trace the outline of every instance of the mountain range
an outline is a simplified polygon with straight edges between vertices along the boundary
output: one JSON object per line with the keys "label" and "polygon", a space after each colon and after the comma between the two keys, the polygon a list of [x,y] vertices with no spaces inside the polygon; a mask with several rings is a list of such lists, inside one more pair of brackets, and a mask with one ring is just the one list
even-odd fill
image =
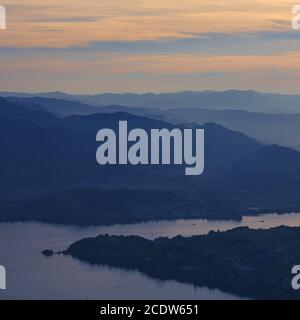
{"label": "mountain range", "polygon": [[5,97],[37,97],[52,98],[62,100],[76,101],[95,106],[122,105],[133,107],[150,107],[166,109],[175,108],[191,108],[214,109],[232,109],[245,110],[259,112],[284,113],[300,113],[300,95],[288,95],[268,93],[262,93],[250,90],[246,91],[230,90],[228,91],[187,91],[171,93],[150,93],[140,94],[126,93],[122,94],[108,93],[89,95],[81,95],[69,94],[62,92],[36,93],[32,94],[15,92],[0,92],[0,96]]}
{"label": "mountain range", "polygon": [[17,97],[10,97],[6,100],[33,110],[47,111],[61,118],[73,115],[89,115],[97,113],[108,113],[123,112],[160,120],[174,124],[188,124],[193,123],[199,125],[212,122],[219,124],[229,129],[243,133],[256,140],[264,144],[277,144],[293,148],[300,151],[300,113],[290,114],[292,113],[269,113],[227,109],[221,110],[213,109],[191,108],[184,107],[171,109],[163,109],[151,107],[132,107],[121,105],[110,105],[103,107],[98,107],[75,101],[50,98],[38,97],[23,98]]}
{"label": "mountain range", "polygon": [[[95,157],[97,148],[96,133],[101,128],[117,129],[119,120],[127,120],[130,128],[142,128],[148,131],[153,128],[200,127],[192,123],[180,124],[176,125],[168,121],[121,111],[83,115],[58,116],[60,101],[54,103],[56,109],[54,113],[49,112],[51,99],[43,100],[43,105],[38,104],[39,100],[5,99],[0,97],[0,221],[36,220],[55,223],[84,224],[103,224],[149,220],[200,217],[211,218],[240,218],[242,214],[249,213],[294,211],[300,209],[300,201],[298,196],[300,189],[300,155],[298,151],[285,147],[264,144],[241,133],[227,128],[215,123],[205,123],[201,126],[205,129],[205,171],[203,175],[194,177],[186,177],[182,166],[98,166]],[[127,190],[131,190],[131,201],[126,208],[124,204],[114,201]],[[133,200],[140,195],[133,193],[144,191],[149,199],[145,204]],[[101,206],[102,201],[109,198],[113,199],[105,207]],[[171,199],[167,204],[156,200],[164,197]],[[70,102],[65,104],[71,106]]]}

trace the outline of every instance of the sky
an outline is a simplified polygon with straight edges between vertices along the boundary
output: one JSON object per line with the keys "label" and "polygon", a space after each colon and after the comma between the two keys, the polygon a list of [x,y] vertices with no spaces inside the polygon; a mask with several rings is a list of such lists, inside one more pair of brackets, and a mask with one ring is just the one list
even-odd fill
{"label": "sky", "polygon": [[7,13],[7,30],[0,30],[0,91],[11,91],[34,92],[59,90],[74,93],[126,92],[171,92],[185,90],[204,90],[251,89],[266,92],[289,93],[300,93],[300,32],[291,28],[292,8],[297,2],[286,0],[213,0],[42,0],[0,0],[0,5],[5,6]]}

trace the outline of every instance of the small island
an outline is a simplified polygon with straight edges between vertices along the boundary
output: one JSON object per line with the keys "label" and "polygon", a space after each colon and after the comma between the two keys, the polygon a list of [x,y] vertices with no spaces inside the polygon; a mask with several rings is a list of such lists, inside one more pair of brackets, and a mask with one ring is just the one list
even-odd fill
{"label": "small island", "polygon": [[54,255],[54,254],[53,250],[46,250],[42,251],[42,254],[47,257],[50,257]]}
{"label": "small island", "polygon": [[97,265],[105,265],[139,271],[151,277],[163,280],[175,280],[180,282],[193,284],[197,286],[205,286],[212,289],[216,288],[243,297],[261,299],[300,299],[300,291],[292,290],[291,281],[293,277],[291,271],[293,266],[300,263],[300,228],[280,227],[267,230],[253,230],[246,227],[242,227],[225,232],[211,232],[207,235],[195,236],[188,238],[178,236],[172,239],[166,238],[160,238],[152,241],[136,236],[117,236],[101,235],[95,238],[87,238],[74,243],[63,253],[89,263]]}

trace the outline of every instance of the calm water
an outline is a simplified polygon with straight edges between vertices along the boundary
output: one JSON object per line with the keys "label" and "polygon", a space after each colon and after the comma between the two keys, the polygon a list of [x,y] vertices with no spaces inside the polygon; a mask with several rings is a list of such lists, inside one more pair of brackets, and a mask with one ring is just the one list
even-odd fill
{"label": "calm water", "polygon": [[174,281],[163,282],[151,279],[138,272],[132,272],[106,267],[92,266],[78,261],[70,257],[58,256],[47,258],[40,254],[45,249],[62,250],[75,241],[84,237],[93,236],[103,233],[119,235],[139,235],[151,239],[162,236],[173,237],[179,234],[186,236],[205,234],[212,230],[227,230],[240,226],[248,226],[252,228],[268,228],[281,225],[300,226],[300,214],[278,215],[274,214],[255,217],[245,217],[241,222],[229,221],[185,220],[153,222],[128,225],[118,225],[107,227],[94,227],[88,228],[64,227],[33,223],[0,224],[0,264],[5,266],[7,270],[7,291],[0,291],[0,299],[103,299],[234,299],[239,298],[217,290],[211,290],[178,283]]}

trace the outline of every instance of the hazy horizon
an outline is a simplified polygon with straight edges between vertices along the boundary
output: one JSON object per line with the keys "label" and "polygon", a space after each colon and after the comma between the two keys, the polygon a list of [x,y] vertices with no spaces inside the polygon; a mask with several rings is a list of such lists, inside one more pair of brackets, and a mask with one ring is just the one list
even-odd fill
{"label": "hazy horizon", "polygon": [[191,89],[172,91],[130,91],[104,91],[86,92],[64,91],[57,89],[55,90],[32,91],[4,90],[0,90],[0,94],[2,93],[9,94],[27,94],[31,95],[40,94],[53,94],[57,93],[69,95],[88,95],[86,96],[99,95],[109,94],[122,95],[130,94],[137,95],[145,95],[149,94],[158,95],[170,94],[189,93],[216,93],[237,92],[251,92],[259,94],[268,95],[281,95],[296,96],[300,95],[300,89],[298,93],[279,92],[261,91],[253,89],[243,89],[245,90],[237,89],[215,90],[209,89],[205,89],[191,90]]}

